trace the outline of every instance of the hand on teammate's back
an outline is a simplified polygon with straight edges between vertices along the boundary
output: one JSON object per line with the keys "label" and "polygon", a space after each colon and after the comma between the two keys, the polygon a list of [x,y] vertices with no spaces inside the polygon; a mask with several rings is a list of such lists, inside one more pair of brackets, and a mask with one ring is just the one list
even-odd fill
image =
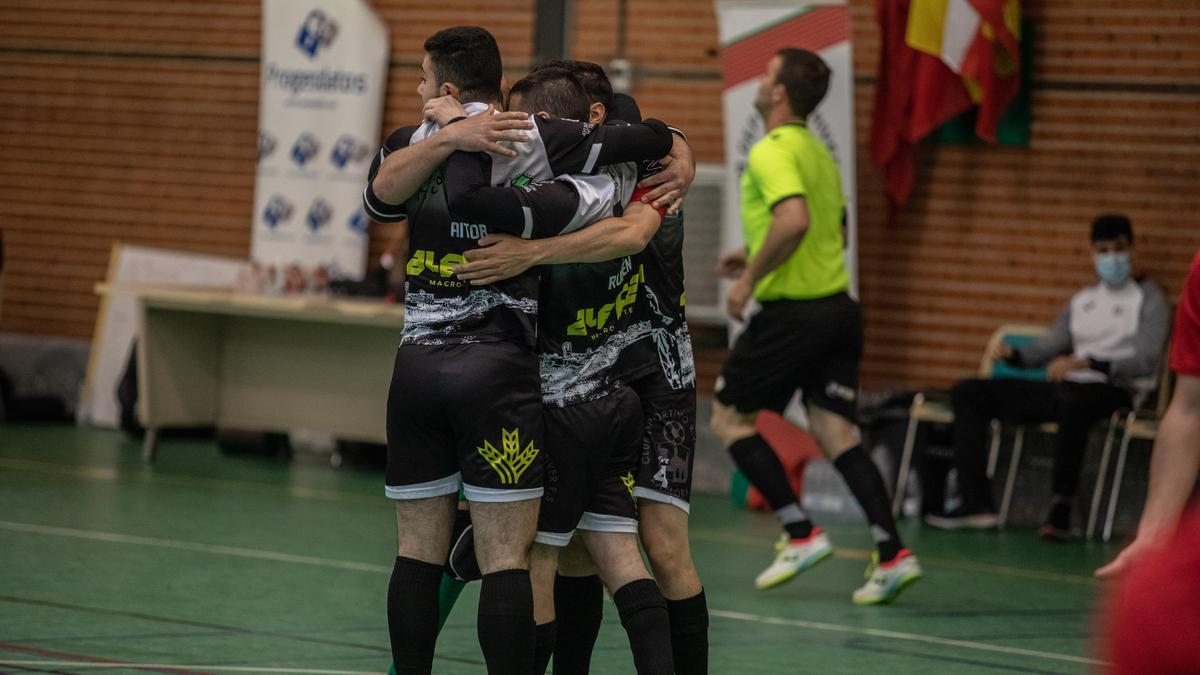
{"label": "hand on teammate's back", "polygon": [[644,179],[637,186],[641,188],[655,188],[642,197],[642,203],[650,203],[656,209],[669,205],[668,215],[677,213],[695,177],[695,163],[694,156],[687,143],[675,136],[670,154],[659,161],[664,171]]}
{"label": "hand on teammate's back", "polygon": [[479,240],[481,248],[465,251],[466,262],[455,267],[455,275],[460,279],[477,286],[490,284],[519,275],[527,270],[536,263],[536,242],[504,234],[490,234]]}
{"label": "hand on teammate's back", "polygon": [[527,114],[510,112],[494,113],[494,108],[489,107],[486,111],[445,127],[439,133],[447,134],[448,140],[455,149],[468,152],[487,152],[508,157],[515,157],[517,151],[501,143],[523,143],[529,140],[524,131],[533,129],[533,123],[529,121]]}

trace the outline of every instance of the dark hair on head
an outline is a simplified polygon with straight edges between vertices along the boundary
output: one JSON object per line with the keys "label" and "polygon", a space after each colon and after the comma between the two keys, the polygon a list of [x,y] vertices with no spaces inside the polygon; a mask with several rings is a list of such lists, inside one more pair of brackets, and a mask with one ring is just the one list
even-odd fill
{"label": "dark hair on head", "polygon": [[782,62],[775,82],[784,86],[792,114],[801,117],[806,117],[814,110],[824,97],[827,91],[831,72],[827,64],[816,53],[796,48],[785,48],[777,52]]}
{"label": "dark hair on head", "polygon": [[498,46],[493,36],[484,28],[472,26],[459,26],[438,31],[424,43],[424,48],[430,57],[432,70],[438,81],[437,86],[447,82],[459,88],[459,100],[463,102],[484,102],[499,101],[501,97],[502,62]]}
{"label": "dark hair on head", "polygon": [[559,68],[567,70],[574,74],[582,84],[589,98],[589,103],[602,103],[607,111],[611,111],[613,107],[613,88],[602,66],[592,62],[564,59],[557,59],[542,64],[535,67],[532,72],[536,72],[548,68]]}
{"label": "dark hair on head", "polygon": [[520,94],[525,112],[535,113],[544,111],[555,117],[567,118],[584,121],[588,119],[589,99],[583,85],[573,73],[565,68],[542,68],[532,72],[512,86],[509,92],[509,99]]}
{"label": "dark hair on head", "polygon": [[1134,240],[1132,225],[1129,219],[1125,215],[1116,213],[1101,214],[1093,221],[1091,229],[1091,242],[1116,240],[1123,236],[1132,244]]}

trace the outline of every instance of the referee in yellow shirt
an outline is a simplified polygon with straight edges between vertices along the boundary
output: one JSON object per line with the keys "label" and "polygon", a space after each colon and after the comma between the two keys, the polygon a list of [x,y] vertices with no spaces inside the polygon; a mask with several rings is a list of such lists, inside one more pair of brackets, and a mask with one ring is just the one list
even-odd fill
{"label": "referee in yellow shirt", "polygon": [[766,124],[766,136],[751,149],[741,183],[741,213],[746,249],[721,256],[720,273],[737,281],[728,298],[728,313],[740,322],[751,294],[761,305],[730,352],[719,380],[711,425],[739,468],[771,504],[784,530],[774,562],[756,578],[756,588],[765,589],[784,583],[832,554],[832,543],[802,509],[776,454],[754,427],[758,410],[782,412],[796,391],[801,390],[808,412],[811,433],[846,481],[868,519],[876,550],[866,584],[852,594],[857,604],[887,603],[921,575],[920,566],[899,537],[882,477],[862,447],[856,420],[859,363],[862,355],[862,323],[858,304],[848,295],[849,277],[844,260],[842,227],[845,204],[838,167],[825,145],[806,127],[806,118],[826,94],[831,70],[817,54],[799,49],[781,49],[771,60],[755,103]]}

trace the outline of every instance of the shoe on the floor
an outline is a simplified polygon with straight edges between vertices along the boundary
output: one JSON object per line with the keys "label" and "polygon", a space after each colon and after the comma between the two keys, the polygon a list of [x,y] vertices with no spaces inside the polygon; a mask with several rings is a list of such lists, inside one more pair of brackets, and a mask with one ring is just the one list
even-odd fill
{"label": "shoe on the floor", "polygon": [[756,588],[761,590],[771,588],[785,583],[804,571],[809,569],[833,554],[833,548],[828,536],[816,527],[808,538],[798,540],[789,538],[785,533],[776,545],[777,552],[773,563],[756,578],[755,583]]}
{"label": "shoe on the floor", "polygon": [[922,577],[922,571],[916,557],[904,548],[894,559],[886,563],[880,563],[878,551],[873,553],[871,565],[867,569],[867,582],[853,593],[852,599],[855,604],[861,605],[890,603],[897,598],[904,589]]}
{"label": "shoe on the floor", "polygon": [[996,513],[984,511],[980,512],[968,511],[961,508],[945,515],[926,514],[925,523],[936,528],[948,530],[967,529],[973,529],[980,530],[997,528],[999,524],[999,518]]}
{"label": "shoe on the floor", "polygon": [[1052,505],[1043,523],[1038,531],[1040,537],[1047,540],[1061,542],[1069,540],[1071,536],[1070,515],[1070,503],[1057,501]]}

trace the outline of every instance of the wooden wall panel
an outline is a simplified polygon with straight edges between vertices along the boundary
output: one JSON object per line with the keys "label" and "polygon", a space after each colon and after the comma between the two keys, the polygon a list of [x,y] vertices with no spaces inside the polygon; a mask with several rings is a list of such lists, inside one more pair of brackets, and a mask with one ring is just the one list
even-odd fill
{"label": "wooden wall panel", "polygon": [[[868,336],[863,382],[872,387],[947,383],[973,371],[985,336],[1001,321],[1048,322],[1073,290],[1091,278],[1085,230],[1100,210],[1124,210],[1134,221],[1142,267],[1175,296],[1200,238],[1200,9],[1193,0],[1025,0],[1024,11],[1034,22],[1033,138],[1029,148],[922,146],[919,155],[919,186],[893,226],[887,226],[879,176],[868,161],[867,148],[878,49],[873,0],[850,0],[854,30],[862,289]],[[260,17],[259,0],[7,0],[0,7],[0,194],[0,221],[10,251],[0,331],[90,336],[96,304],[90,285],[102,276],[110,244],[117,240],[240,256],[247,254],[254,171]],[[627,0],[628,16],[621,20],[619,0],[575,0],[574,56],[604,63],[620,55],[635,63],[635,93],[645,112],[685,127],[702,162],[723,161],[720,69],[714,6],[705,0]],[[392,36],[392,62],[385,116],[387,130],[418,118],[415,72],[424,38],[441,27],[472,21],[498,35],[510,80],[522,75],[533,53],[534,0],[498,4],[482,0],[375,0]],[[706,348],[700,368],[706,383],[714,377],[721,350]],[[372,231],[372,255],[379,254],[394,232],[378,225]]]}

